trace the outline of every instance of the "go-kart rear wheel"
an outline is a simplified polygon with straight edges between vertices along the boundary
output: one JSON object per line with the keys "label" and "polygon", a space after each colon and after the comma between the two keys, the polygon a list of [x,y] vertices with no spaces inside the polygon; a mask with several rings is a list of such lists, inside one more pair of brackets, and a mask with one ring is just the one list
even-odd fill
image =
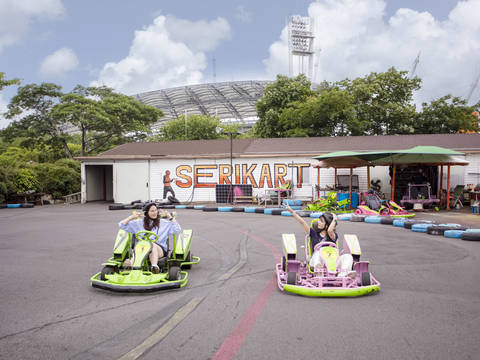
{"label": "go-kart rear wheel", "polygon": [[109,266],[106,266],[102,268],[100,276],[100,280],[104,281],[108,280],[106,278],[106,275],[110,275],[115,273],[115,269],[113,267]]}
{"label": "go-kart rear wheel", "polygon": [[297,274],[296,272],[288,272],[287,275],[287,284],[291,285],[295,285],[296,284]]}
{"label": "go-kart rear wheel", "polygon": [[286,259],[284,255],[282,258],[282,269],[284,273],[286,270]]}
{"label": "go-kart rear wheel", "polygon": [[[185,262],[191,262],[192,260],[192,255],[190,251],[189,251],[186,257],[185,258]],[[191,269],[192,267],[192,265],[190,264],[186,264],[188,265],[183,265],[183,268],[187,269]]]}
{"label": "go-kart rear wheel", "polygon": [[172,266],[171,268],[170,266],[168,278],[170,281],[174,281],[179,279],[180,277],[180,268],[176,266]]}
{"label": "go-kart rear wheel", "polygon": [[371,285],[371,280],[370,273],[368,272],[363,272],[361,275],[361,286],[367,286]]}

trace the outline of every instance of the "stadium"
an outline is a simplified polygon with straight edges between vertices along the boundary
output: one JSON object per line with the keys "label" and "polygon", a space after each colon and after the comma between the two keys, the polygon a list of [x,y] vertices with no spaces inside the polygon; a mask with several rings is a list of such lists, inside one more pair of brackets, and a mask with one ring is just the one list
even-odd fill
{"label": "stadium", "polygon": [[178,87],[147,92],[135,95],[133,96],[145,105],[153,106],[163,111],[165,117],[159,122],[152,127],[155,129],[162,127],[164,123],[170,120],[175,119],[182,115],[188,116],[193,114],[217,116],[222,123],[231,124],[238,124],[241,131],[245,131],[251,128],[256,122],[258,118],[255,106],[256,102],[263,94],[266,85],[272,81],[251,81],[243,81],[210,83]]}

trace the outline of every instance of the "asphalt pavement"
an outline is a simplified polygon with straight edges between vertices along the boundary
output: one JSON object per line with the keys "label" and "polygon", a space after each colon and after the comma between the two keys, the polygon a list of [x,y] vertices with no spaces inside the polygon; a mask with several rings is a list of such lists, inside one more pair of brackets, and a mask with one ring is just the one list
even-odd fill
{"label": "asphalt pavement", "polygon": [[[274,266],[280,259],[282,233],[295,233],[299,250],[304,238],[303,229],[290,217],[257,214],[176,210],[181,227],[193,229],[192,253],[201,257],[200,264],[192,266],[186,288],[145,295],[118,294],[92,288],[89,279],[111,255],[119,221],[130,214],[129,210],[110,211],[105,203],[39,206],[32,209],[0,209],[0,270],[1,275],[0,310],[0,359],[268,359],[276,358],[293,359],[477,359],[480,352],[480,289],[478,282],[480,271],[480,243],[424,234],[389,225],[340,222],[338,230],[341,239],[344,234],[357,234],[362,250],[362,259],[370,261],[370,270],[381,283],[380,293],[357,298],[308,298],[280,292],[274,281]],[[480,217],[437,214],[419,214],[420,218],[436,217],[442,222],[446,219],[480,228]]]}

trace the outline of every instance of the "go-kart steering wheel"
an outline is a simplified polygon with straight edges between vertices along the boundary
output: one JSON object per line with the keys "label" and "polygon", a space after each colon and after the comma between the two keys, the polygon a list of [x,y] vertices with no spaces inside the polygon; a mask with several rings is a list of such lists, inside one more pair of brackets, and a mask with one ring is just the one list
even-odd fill
{"label": "go-kart steering wheel", "polygon": [[336,243],[328,241],[323,241],[321,242],[316,244],[314,248],[314,251],[318,251],[319,249],[323,247],[328,246],[332,247],[337,248],[337,247]]}
{"label": "go-kart steering wheel", "polygon": [[[158,240],[158,235],[153,232],[144,230],[136,233],[135,236],[138,240],[142,241],[146,241],[154,243],[155,242]],[[153,240],[152,238],[153,235]]]}

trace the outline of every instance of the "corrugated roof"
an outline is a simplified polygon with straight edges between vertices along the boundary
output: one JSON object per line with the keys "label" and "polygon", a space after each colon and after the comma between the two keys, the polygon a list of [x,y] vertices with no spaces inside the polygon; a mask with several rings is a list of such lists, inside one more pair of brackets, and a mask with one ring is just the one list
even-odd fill
{"label": "corrugated roof", "polygon": [[[362,136],[334,137],[299,138],[240,139],[233,139],[233,157],[303,155],[308,156],[320,155],[328,152],[348,150],[353,151],[367,151],[405,149],[420,145],[431,146],[440,146],[450,149],[465,152],[480,152],[480,134],[427,134],[423,135]],[[93,157],[79,157],[80,160],[149,158],[170,157],[230,157],[230,139],[220,140],[208,140],[132,143],[123,144]]]}

